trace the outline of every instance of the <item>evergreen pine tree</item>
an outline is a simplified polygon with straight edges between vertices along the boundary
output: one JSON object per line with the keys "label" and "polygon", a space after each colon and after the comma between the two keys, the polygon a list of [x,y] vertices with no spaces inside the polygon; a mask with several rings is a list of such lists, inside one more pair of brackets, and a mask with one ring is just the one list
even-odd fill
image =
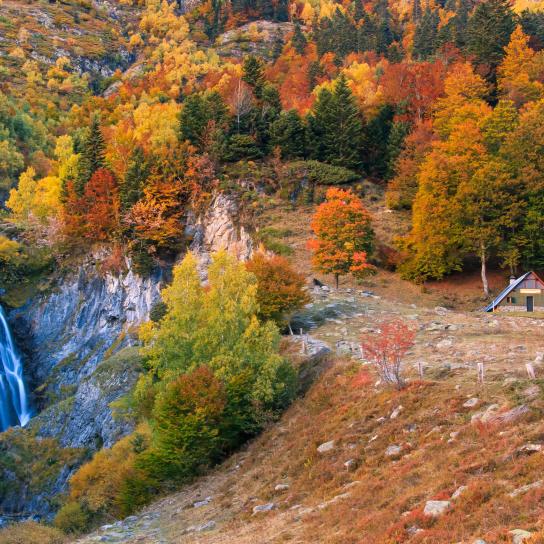
{"label": "evergreen pine tree", "polygon": [[179,137],[181,141],[188,141],[202,151],[204,150],[208,128],[211,121],[215,121],[215,128],[221,130],[225,129],[228,119],[228,110],[221,96],[216,91],[208,94],[193,94],[188,97],[180,114],[180,122]]}
{"label": "evergreen pine tree", "polygon": [[427,7],[419,23],[416,28],[413,45],[413,54],[415,58],[422,59],[427,59],[435,53],[437,45],[437,35],[438,31],[439,17],[437,12]]}
{"label": "evergreen pine tree", "polygon": [[142,148],[138,145],[133,151],[130,158],[124,181],[121,185],[119,191],[121,210],[125,212],[129,210],[143,195],[143,188],[149,175],[150,169]]}
{"label": "evergreen pine tree", "polygon": [[[274,8],[273,15],[274,21],[279,22],[285,22],[289,21],[289,0],[278,0],[273,3]],[[270,0],[265,0],[268,1]]]}
{"label": "evergreen pine tree", "polygon": [[544,49],[544,11],[532,11],[528,9],[522,11],[520,18],[520,22],[523,32],[530,37],[529,45],[533,50],[538,51]]}
{"label": "evergreen pine tree", "polygon": [[278,119],[273,122],[270,128],[271,140],[271,146],[274,147],[278,146],[281,150],[282,158],[287,159],[302,157],[305,155],[306,134],[306,130],[301,118],[296,110],[291,110],[282,113]]}
{"label": "evergreen pine tree", "polygon": [[505,46],[509,43],[511,35],[515,27],[515,16],[509,0],[487,0],[476,7],[468,22],[467,31],[467,51],[474,56],[477,63],[483,65],[489,65],[492,77],[503,58]]}
{"label": "evergreen pine tree", "polygon": [[422,13],[421,4],[420,0],[413,0],[412,13],[412,20],[417,23],[421,19]]}
{"label": "evergreen pine tree", "polygon": [[362,0],[355,0],[353,6],[354,4],[353,15],[354,21],[357,23],[363,19],[366,12],[364,8]]}
{"label": "evergreen pine tree", "polygon": [[323,70],[321,64],[317,61],[312,61],[309,66],[307,76],[308,84],[308,88],[309,92],[312,92],[318,82],[318,78],[323,75]]}
{"label": "evergreen pine tree", "polygon": [[242,80],[252,87],[257,98],[261,98],[263,88],[265,81],[264,70],[262,61],[253,55],[250,55],[244,59]]}
{"label": "evergreen pine tree", "polygon": [[273,41],[272,56],[273,60],[277,60],[281,55],[283,51],[284,43],[284,39],[283,34],[280,28],[278,28],[275,33]]}
{"label": "evergreen pine tree", "polygon": [[335,165],[353,169],[359,168],[361,164],[360,154],[363,134],[363,127],[360,114],[351,91],[348,86],[346,77],[342,74],[337,82],[333,93],[325,89],[320,92],[315,106],[314,113],[309,119],[309,134],[312,157]]}
{"label": "evergreen pine tree", "polygon": [[358,29],[357,42],[358,51],[377,51],[377,36],[378,30],[373,16],[372,18],[365,10]]}
{"label": "evergreen pine tree", "polygon": [[304,55],[306,48],[307,44],[307,40],[302,31],[299,23],[297,22],[295,25],[294,33],[291,40],[294,48],[296,52],[300,55]]}
{"label": "evergreen pine tree", "polygon": [[377,178],[383,179],[386,174],[389,162],[389,151],[388,144],[391,131],[394,112],[393,108],[389,104],[381,107],[378,113],[364,128],[364,144],[365,151],[363,164],[364,168],[368,175]]}
{"label": "evergreen pine tree", "polygon": [[82,196],[86,185],[96,171],[105,166],[105,160],[104,156],[105,150],[105,142],[101,130],[99,116],[93,115],[91,119],[91,123],[86,137],[83,141],[81,147],[81,155],[78,164],[78,175],[75,184],[76,193],[80,196]]}

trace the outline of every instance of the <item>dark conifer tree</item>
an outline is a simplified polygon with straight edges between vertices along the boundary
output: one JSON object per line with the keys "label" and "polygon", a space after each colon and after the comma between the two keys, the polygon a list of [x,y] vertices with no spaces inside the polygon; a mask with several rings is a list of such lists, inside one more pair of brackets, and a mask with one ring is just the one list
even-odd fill
{"label": "dark conifer tree", "polygon": [[262,61],[253,55],[250,55],[244,59],[242,80],[252,87],[257,98],[261,98],[263,88],[265,81],[264,70]]}
{"label": "dark conifer tree", "polygon": [[81,153],[78,165],[78,175],[75,184],[75,189],[78,195],[82,196],[86,185],[94,173],[99,169],[105,167],[105,142],[101,130],[99,117],[96,115],[92,115],[91,122],[87,135],[81,145]]}
{"label": "dark conifer tree", "polygon": [[323,75],[323,69],[319,61],[312,61],[309,66],[307,76],[309,93],[314,89],[318,82],[318,78]]}
{"label": "dark conifer tree", "polygon": [[377,36],[378,30],[375,21],[375,17],[368,14],[365,11],[360,22],[357,39],[358,43],[358,51],[377,51]]}
{"label": "dark conifer tree", "polygon": [[371,119],[364,128],[364,149],[363,166],[368,175],[376,178],[383,179],[387,171],[389,160],[389,150],[388,146],[393,119],[394,111],[391,106],[387,105],[381,107],[377,115]]}
{"label": "dark conifer tree", "polygon": [[420,0],[413,0],[412,13],[412,20],[417,23],[421,19],[422,13],[421,3]]}
{"label": "dark conifer tree", "polygon": [[364,8],[362,0],[355,0],[353,6],[354,4],[353,11],[353,17],[355,22],[357,23],[362,20],[366,12]]}
{"label": "dark conifer tree", "polygon": [[415,30],[413,46],[413,54],[415,58],[423,60],[429,58],[435,53],[437,46],[437,37],[439,20],[439,16],[437,12],[427,7],[420,21]]}
{"label": "dark conifer tree", "polygon": [[297,111],[291,110],[287,112],[283,112],[277,120],[273,122],[270,128],[271,140],[271,148],[278,146],[281,150],[282,158],[289,159],[301,157],[305,157],[306,145],[306,129]]}
{"label": "dark conifer tree", "polygon": [[179,137],[181,141],[188,141],[202,151],[207,130],[210,122],[214,120],[217,129],[224,129],[228,121],[228,110],[221,97],[216,91],[209,94],[192,94],[186,100],[180,115],[180,128]]}
{"label": "dark conifer tree", "polygon": [[530,37],[529,45],[533,50],[538,51],[542,50],[544,47],[544,11],[532,11],[525,9],[520,16],[520,23],[524,33]]}
{"label": "dark conifer tree", "polygon": [[119,194],[121,209],[123,211],[128,211],[143,195],[143,189],[146,181],[149,175],[150,170],[148,162],[141,147],[137,145],[132,152],[124,180],[119,189]]}
{"label": "dark conifer tree", "polygon": [[283,51],[284,43],[284,39],[283,34],[280,28],[278,28],[275,33],[273,42],[272,55],[273,60],[277,60],[281,55]]}
{"label": "dark conifer tree", "polygon": [[467,51],[474,56],[476,63],[489,66],[488,80],[494,81],[496,69],[504,57],[504,48],[509,43],[510,37],[515,27],[515,16],[509,0],[487,0],[476,7],[468,22],[467,29]]}
{"label": "dark conifer tree", "polygon": [[291,41],[294,48],[296,52],[300,55],[304,55],[306,48],[307,44],[307,40],[302,31],[299,23],[297,22],[295,25],[294,33]]}
{"label": "dark conifer tree", "polygon": [[320,92],[313,114],[309,116],[309,130],[310,146],[313,158],[327,162],[337,166],[355,169],[359,168],[361,164],[360,156],[363,133],[363,127],[361,116],[351,91],[348,86],[345,76],[341,75],[337,82],[333,93],[325,89]]}

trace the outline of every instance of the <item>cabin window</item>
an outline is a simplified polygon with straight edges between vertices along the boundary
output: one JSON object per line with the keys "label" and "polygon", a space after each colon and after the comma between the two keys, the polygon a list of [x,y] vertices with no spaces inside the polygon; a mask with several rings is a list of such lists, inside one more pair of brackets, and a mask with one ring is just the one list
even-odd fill
{"label": "cabin window", "polygon": [[516,298],[514,297],[507,297],[507,303],[511,304],[515,304],[516,302]]}

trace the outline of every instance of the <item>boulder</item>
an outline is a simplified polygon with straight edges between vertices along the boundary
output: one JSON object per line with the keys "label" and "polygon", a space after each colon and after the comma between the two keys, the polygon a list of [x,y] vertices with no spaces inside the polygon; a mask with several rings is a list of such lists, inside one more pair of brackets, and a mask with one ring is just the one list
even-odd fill
{"label": "boulder", "polygon": [[289,485],[287,484],[277,484],[274,489],[276,492],[280,492],[285,491],[289,489]]}
{"label": "boulder", "polygon": [[516,453],[520,455],[531,455],[535,453],[541,452],[543,448],[542,444],[526,444],[516,449]]}
{"label": "boulder", "polygon": [[461,486],[452,494],[451,499],[454,500],[455,500],[461,496],[468,488],[469,487],[464,485],[462,486]]}
{"label": "boulder", "polygon": [[532,536],[531,533],[525,530],[519,529],[514,529],[510,531],[509,531],[513,538],[512,539],[512,543],[515,544],[521,544]]}
{"label": "boulder", "polygon": [[472,408],[479,404],[479,399],[475,397],[473,397],[463,403],[463,407],[468,408]]}
{"label": "boulder", "polygon": [[265,503],[267,504],[258,505],[253,508],[253,514],[272,511],[276,508],[276,504],[274,503]]}
{"label": "boulder", "polygon": [[317,449],[318,453],[323,454],[323,453],[327,453],[334,450],[335,448],[335,442],[336,441],[332,440],[321,444]]}
{"label": "boulder", "polygon": [[544,480],[540,480],[529,484],[527,484],[516,489],[510,493],[509,494],[510,497],[513,498],[526,493],[532,490],[540,488],[544,486]]}
{"label": "boulder", "polygon": [[424,514],[433,517],[437,517],[445,513],[449,509],[451,505],[451,501],[437,500],[431,500],[426,502],[424,509]]}
{"label": "boulder", "polygon": [[390,445],[385,451],[385,455],[388,457],[393,457],[399,455],[402,451],[402,447],[399,445]]}

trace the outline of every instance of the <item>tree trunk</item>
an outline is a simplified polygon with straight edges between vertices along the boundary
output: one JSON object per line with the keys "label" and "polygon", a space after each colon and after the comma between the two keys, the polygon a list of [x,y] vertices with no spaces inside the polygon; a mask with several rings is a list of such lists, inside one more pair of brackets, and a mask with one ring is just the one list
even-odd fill
{"label": "tree trunk", "polygon": [[335,275],[336,285],[336,290],[338,290],[339,286],[339,275],[337,274]]}
{"label": "tree trunk", "polygon": [[485,247],[482,243],[480,248],[481,268],[481,276],[483,287],[484,293],[486,297],[489,296],[489,289],[486,270],[486,252]]}

